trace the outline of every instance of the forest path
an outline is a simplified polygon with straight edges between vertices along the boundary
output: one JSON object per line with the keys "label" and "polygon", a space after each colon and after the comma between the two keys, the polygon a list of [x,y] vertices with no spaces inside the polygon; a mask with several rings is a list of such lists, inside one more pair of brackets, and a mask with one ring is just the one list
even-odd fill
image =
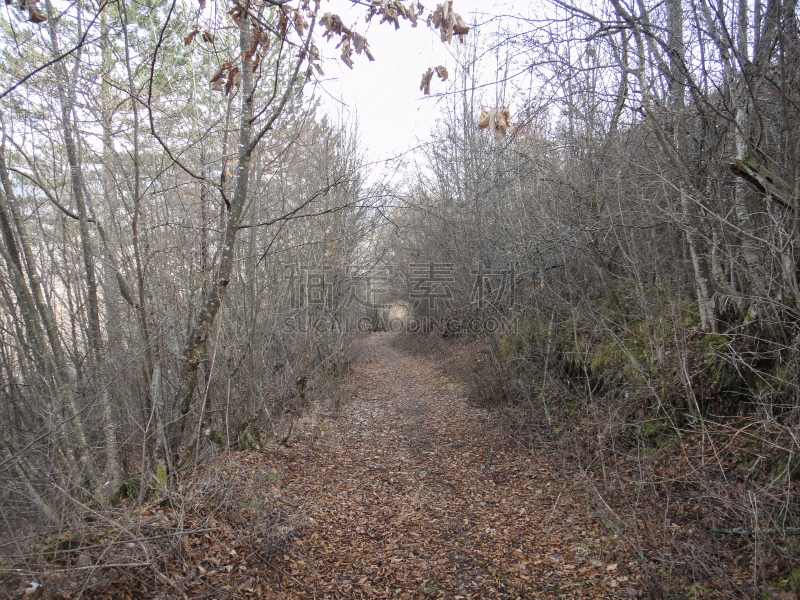
{"label": "forest path", "polygon": [[486,413],[467,402],[457,385],[446,377],[426,358],[392,347],[390,334],[371,334],[349,381],[349,400],[344,401],[339,416],[314,423],[315,440],[308,426],[296,439],[293,458],[280,471],[282,494],[303,507],[305,523],[277,555],[270,581],[262,581],[262,592],[277,598],[458,598],[637,597],[643,588],[633,564],[616,563],[620,545],[601,519],[592,516],[587,499],[571,497],[566,484],[557,480],[550,459],[507,445],[492,426]]}

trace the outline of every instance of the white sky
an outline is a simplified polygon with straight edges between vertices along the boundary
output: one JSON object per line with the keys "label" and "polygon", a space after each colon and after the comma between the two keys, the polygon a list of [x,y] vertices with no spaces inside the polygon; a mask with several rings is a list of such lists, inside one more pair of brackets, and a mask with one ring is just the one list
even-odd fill
{"label": "white sky", "polygon": [[[379,24],[378,16],[368,25],[363,21],[366,11],[363,6],[348,6],[343,2],[323,4],[322,12],[331,11],[340,15],[345,24],[366,37],[376,61],[370,63],[364,55],[354,55],[355,66],[352,71],[339,59],[335,44],[317,39],[324,60],[323,65],[326,75],[318,94],[322,102],[322,110],[330,115],[334,122],[357,117],[361,141],[371,160],[387,159],[404,153],[427,141],[439,111],[435,94],[456,89],[455,73],[456,61],[453,54],[460,43],[455,36],[451,44],[441,43],[438,30],[431,30],[421,19],[416,29],[402,19],[399,32],[389,23]],[[485,0],[454,0],[453,8],[471,27],[475,22],[482,23],[481,30],[496,32],[497,22],[489,20],[503,14],[527,14],[532,4],[524,0],[509,0],[493,2]],[[422,76],[427,68],[445,65],[451,77],[442,83],[434,74],[431,87],[432,96],[425,97],[419,89]],[[422,0],[427,12],[436,6],[436,0]]]}

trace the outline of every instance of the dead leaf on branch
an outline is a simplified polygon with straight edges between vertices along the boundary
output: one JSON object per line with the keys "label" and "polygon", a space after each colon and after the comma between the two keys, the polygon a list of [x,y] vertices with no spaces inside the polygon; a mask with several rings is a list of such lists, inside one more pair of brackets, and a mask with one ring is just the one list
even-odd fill
{"label": "dead leaf on branch", "polygon": [[[21,12],[28,11],[28,21],[37,24],[44,22],[47,20],[46,16],[40,11],[36,5],[36,0],[20,0],[18,7]],[[14,0],[6,0],[5,4],[10,6]]]}
{"label": "dead leaf on branch", "polygon": [[226,95],[228,95],[233,87],[238,86],[241,81],[240,75],[241,71],[239,67],[235,67],[229,71],[228,76],[228,81],[226,85],[225,90]]}
{"label": "dead leaf on branch", "polygon": [[323,35],[325,39],[330,40],[335,35],[349,35],[353,32],[344,25],[342,19],[337,15],[329,12],[324,14],[319,23],[327,29]]}
{"label": "dead leaf on branch", "polygon": [[404,13],[399,13],[398,9],[393,6],[386,6],[382,12],[382,18],[380,22],[381,24],[385,22],[391,23],[395,25],[395,30],[398,30],[400,26],[399,23],[398,14],[402,14]]}
{"label": "dead leaf on branch", "polygon": [[364,52],[370,61],[374,61],[375,60],[369,49],[369,45],[366,38],[357,33],[353,33],[353,44],[355,48],[356,53],[360,54]]}
{"label": "dead leaf on branch", "polygon": [[45,15],[39,10],[34,1],[29,0],[27,4],[28,6],[28,12],[29,14],[28,21],[35,24],[39,24],[45,22],[47,19]]}
{"label": "dead leaf on branch", "polygon": [[447,79],[449,75],[445,67],[440,65],[434,68],[429,68],[423,75],[419,90],[422,91],[424,95],[430,95],[430,90],[432,78],[434,73],[443,81]]}
{"label": "dead leaf on branch", "polygon": [[420,91],[422,91],[424,95],[430,95],[430,88],[431,82],[434,72],[432,68],[430,68],[422,75],[422,80],[420,86]]}
{"label": "dead leaf on branch", "polygon": [[242,15],[244,14],[244,9],[238,5],[231,8],[228,12],[232,19],[239,28],[243,27]]}
{"label": "dead leaf on branch", "polygon": [[428,16],[428,25],[435,29],[439,29],[442,42],[451,42],[454,33],[458,36],[461,42],[465,41],[465,35],[469,32],[469,28],[461,16],[453,11],[452,0],[442,4],[438,4],[436,10]]}
{"label": "dead leaf on branch", "polygon": [[258,24],[254,24],[252,34],[253,42],[249,51],[245,53],[245,60],[252,60],[252,69],[254,73],[257,70],[262,60],[266,55],[270,45],[270,38],[268,33]]}
{"label": "dead leaf on branch", "polygon": [[478,130],[488,129],[494,133],[498,134],[505,138],[508,130],[511,126],[511,117],[509,109],[503,106],[502,110],[496,109],[487,110],[486,108],[482,108],[481,116],[478,123]]}
{"label": "dead leaf on branch", "polygon": [[288,31],[289,18],[288,11],[282,4],[279,9],[279,19],[277,29],[279,37],[285,37]]}
{"label": "dead leaf on branch", "polygon": [[305,19],[302,14],[299,10],[295,10],[293,23],[296,31],[302,37],[309,26],[308,22]]}
{"label": "dead leaf on branch", "polygon": [[417,27],[417,19],[424,9],[420,3],[405,5],[399,0],[390,0],[386,2],[383,0],[373,0],[365,21],[370,22],[373,17],[377,15],[381,16],[380,24],[387,22],[394,25],[395,29],[399,29],[401,18],[409,21],[413,27]]}
{"label": "dead leaf on branch", "polygon": [[[210,82],[211,86],[211,90],[223,92],[228,95],[232,89],[240,84],[241,76],[241,71],[239,67],[234,67],[230,61],[225,61],[217,70],[213,75]],[[224,87],[222,81],[225,80]]]}
{"label": "dead leaf on branch", "polygon": [[498,125],[501,134],[505,139],[507,130],[512,126],[510,121],[511,117],[509,109],[507,107],[503,107],[503,110],[499,113],[497,121]]}
{"label": "dead leaf on branch", "polygon": [[341,58],[344,63],[352,70],[354,65],[352,58],[352,50],[349,38],[345,38],[343,41],[342,48]]}
{"label": "dead leaf on branch", "polygon": [[420,12],[421,13],[423,9],[422,5],[418,3],[416,6],[413,3],[406,7],[406,12],[407,18],[411,23],[412,27],[416,28],[417,24],[417,18]]}
{"label": "dead leaf on branch", "polygon": [[311,44],[309,51],[309,65],[314,67],[320,75],[324,75],[322,68],[319,63],[320,58],[320,54],[319,50],[315,44]]}
{"label": "dead leaf on branch", "polygon": [[259,25],[255,24],[253,28],[252,37],[253,35],[253,45],[252,49],[256,51],[258,46],[261,46],[265,51],[269,49],[270,43],[270,38],[268,33]]}
{"label": "dead leaf on branch", "polygon": [[199,29],[197,25],[195,25],[184,38],[184,42],[185,46],[189,46],[192,42],[197,34],[199,33]]}

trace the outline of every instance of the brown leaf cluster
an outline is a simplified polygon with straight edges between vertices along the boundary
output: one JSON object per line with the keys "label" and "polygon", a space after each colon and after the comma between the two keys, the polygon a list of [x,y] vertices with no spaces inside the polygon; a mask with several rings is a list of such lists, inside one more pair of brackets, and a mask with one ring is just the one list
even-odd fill
{"label": "brown leaf cluster", "polygon": [[370,22],[375,15],[380,15],[381,18],[379,23],[389,23],[394,25],[396,30],[400,28],[400,19],[404,19],[409,21],[413,27],[417,27],[418,18],[424,10],[423,5],[417,1],[416,5],[412,2],[406,5],[398,0],[373,0],[365,21]]}
{"label": "brown leaf cluster", "polygon": [[194,40],[197,35],[201,33],[201,39],[205,42],[210,44],[214,44],[214,35],[210,32],[206,30],[201,29],[198,24],[195,24],[189,31],[184,38],[184,42],[185,46],[189,46]]}
{"label": "brown leaf cluster", "polygon": [[469,28],[461,16],[453,11],[453,1],[451,0],[441,4],[437,4],[437,8],[428,17],[428,24],[435,29],[439,29],[442,42],[451,42],[454,34],[458,36],[460,41],[464,43],[466,34],[469,32]]}
{"label": "brown leaf cluster", "polygon": [[[354,67],[353,54],[365,54],[370,61],[374,61],[367,39],[346,26],[339,15],[327,11],[318,22],[325,30],[322,36],[328,41],[337,36],[341,38],[336,47],[341,50],[340,58],[350,69]],[[376,16],[380,16],[380,23],[391,23],[399,30],[401,20],[407,20],[415,28],[425,8],[420,2],[404,4],[401,0],[371,0],[366,19],[368,23]],[[313,10],[309,0],[301,0],[297,9],[284,4],[279,6],[276,32],[279,37],[286,37],[290,26],[302,37],[309,26],[306,16],[316,14],[321,7],[321,0],[314,0],[315,5]],[[463,41],[469,30],[461,16],[453,11],[453,1],[439,5],[427,18],[428,26],[439,30],[442,41],[450,42],[454,33]],[[308,50],[302,49],[298,55],[309,62],[305,76],[311,76],[315,69],[321,75],[325,75],[320,63],[320,51],[313,43]],[[253,59],[254,71],[258,66],[270,44],[265,34],[265,41],[262,45],[264,52],[257,53],[255,48],[259,43],[257,36],[253,49],[245,53],[245,59]],[[239,27],[244,26],[244,9],[238,4],[228,11],[232,19]],[[218,70],[211,89],[228,92],[236,83],[229,85],[221,83],[222,74]],[[421,90],[426,94],[430,93],[431,72],[424,75]],[[200,30],[196,25],[184,39],[188,46]],[[447,70],[441,66],[435,69],[435,73],[444,81],[448,76]],[[213,36],[208,34],[210,38],[209,43],[213,43]]]}
{"label": "brown leaf cluster", "polygon": [[270,38],[268,32],[257,23],[253,25],[252,34],[253,43],[250,49],[245,52],[245,61],[252,61],[252,71],[255,72],[259,67],[261,62],[268,52],[270,45]]}
{"label": "brown leaf cluster", "polygon": [[320,63],[320,58],[321,58],[319,50],[316,45],[312,43],[310,45],[308,53],[301,51],[300,56],[302,58],[307,58],[309,63],[306,73],[306,77],[311,77],[314,68],[320,75],[324,75],[324,72]]}
{"label": "brown leaf cluster", "polygon": [[511,119],[510,111],[506,106],[501,109],[490,109],[482,108],[481,116],[478,125],[478,130],[488,129],[492,132],[496,133],[505,138],[511,125],[510,119]]}
{"label": "brown leaf cluster", "polygon": [[419,90],[422,91],[424,95],[430,95],[430,90],[432,78],[434,73],[443,81],[447,79],[449,75],[445,67],[440,65],[434,68],[429,68],[423,75]]}
{"label": "brown leaf cluster", "polygon": [[326,12],[318,23],[326,29],[323,36],[326,40],[330,40],[334,35],[346,36],[351,35],[352,31],[344,25],[342,19],[338,15]]}
{"label": "brown leaf cluster", "polygon": [[335,36],[342,36],[336,47],[337,49],[341,48],[341,52],[340,59],[351,69],[355,66],[352,57],[354,52],[358,54],[364,53],[370,61],[374,61],[374,56],[370,53],[369,45],[365,37],[353,31],[345,26],[341,18],[337,15],[328,12],[324,14],[319,23],[327,29],[322,37],[329,40]]}
{"label": "brown leaf cluster", "polygon": [[219,91],[229,95],[232,89],[240,84],[241,78],[241,69],[237,66],[233,66],[232,61],[225,61],[212,76],[210,83],[212,91]]}
{"label": "brown leaf cluster", "polygon": [[284,38],[288,32],[289,20],[291,9],[283,5],[281,5],[278,10],[278,18],[277,32],[280,38]]}
{"label": "brown leaf cluster", "polygon": [[[48,19],[37,6],[37,0],[19,0],[18,9],[19,7],[20,12],[28,12],[28,21],[35,24],[39,24],[44,22]],[[5,0],[5,4],[9,5],[13,4],[13,0]]]}
{"label": "brown leaf cluster", "polygon": [[243,7],[237,4],[235,4],[228,12],[235,24],[240,28],[244,26],[242,18],[245,13],[245,11]]}

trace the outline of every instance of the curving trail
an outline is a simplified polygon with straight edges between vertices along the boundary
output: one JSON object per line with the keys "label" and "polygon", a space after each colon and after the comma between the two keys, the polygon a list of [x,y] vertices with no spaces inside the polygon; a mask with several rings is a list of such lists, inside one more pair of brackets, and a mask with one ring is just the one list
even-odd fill
{"label": "curving trail", "polygon": [[271,575],[261,577],[261,597],[290,598],[628,598],[640,596],[644,588],[634,564],[626,562],[619,542],[599,518],[594,518],[588,500],[572,497],[565,483],[558,480],[549,457],[527,452],[505,443],[492,426],[485,412],[469,404],[454,384],[424,358],[393,348],[390,334],[372,334],[349,382],[350,401],[345,402],[338,417],[317,422],[312,429],[308,423],[280,471],[283,498],[303,507],[304,521],[277,556]]}

